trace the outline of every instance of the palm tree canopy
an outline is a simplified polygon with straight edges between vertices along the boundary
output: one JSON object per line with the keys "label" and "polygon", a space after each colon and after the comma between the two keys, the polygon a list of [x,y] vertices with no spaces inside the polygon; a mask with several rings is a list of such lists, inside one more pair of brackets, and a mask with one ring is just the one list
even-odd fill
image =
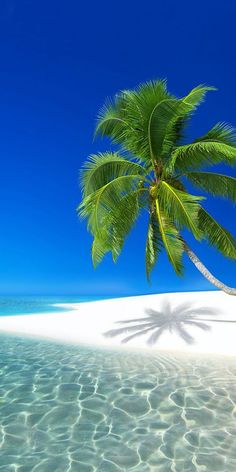
{"label": "palm tree canopy", "polygon": [[183,98],[178,98],[168,93],[165,79],[146,83],[133,90],[125,90],[116,95],[113,101],[107,101],[99,113],[95,135],[108,136],[114,144],[118,145],[119,151],[102,153],[90,156],[82,168],[81,179],[83,199],[78,208],[79,214],[88,220],[88,228],[93,236],[92,256],[95,267],[107,252],[111,252],[115,262],[120,253],[125,239],[132,228],[141,210],[145,208],[150,212],[146,245],[146,270],[148,279],[162,249],[166,250],[169,259],[178,275],[183,271],[182,257],[185,246],[180,232],[186,227],[197,240],[206,239],[224,255],[236,259],[236,243],[232,235],[215,220],[202,206],[205,197],[190,194],[186,188],[187,180],[196,187],[211,194],[236,201],[236,178],[208,171],[201,167],[224,163],[233,166],[236,162],[236,133],[232,127],[224,123],[218,123],[203,136],[187,144],[183,140],[187,123],[208,92],[215,88],[199,85]]}

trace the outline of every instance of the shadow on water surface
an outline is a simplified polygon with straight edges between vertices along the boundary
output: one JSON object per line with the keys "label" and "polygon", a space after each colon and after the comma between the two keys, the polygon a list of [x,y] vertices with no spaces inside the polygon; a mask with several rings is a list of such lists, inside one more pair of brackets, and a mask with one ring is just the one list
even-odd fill
{"label": "shadow on water surface", "polygon": [[[221,315],[220,312],[216,313],[216,308],[210,307],[194,307],[189,303],[184,303],[172,307],[168,300],[164,300],[159,311],[149,308],[145,310],[146,316],[140,318],[117,321],[116,324],[123,325],[122,327],[116,328],[103,333],[105,337],[112,337],[125,335],[120,342],[127,343],[137,337],[151,333],[147,340],[147,345],[153,345],[158,341],[162,334],[168,331],[171,333],[175,333],[183,339],[188,344],[194,344],[195,340],[194,336],[186,329],[189,327],[195,327],[205,331],[210,331],[211,327],[205,322],[226,322],[235,323],[236,321],[233,321],[213,318],[215,316]],[[211,316],[212,318],[205,318],[206,316]]]}

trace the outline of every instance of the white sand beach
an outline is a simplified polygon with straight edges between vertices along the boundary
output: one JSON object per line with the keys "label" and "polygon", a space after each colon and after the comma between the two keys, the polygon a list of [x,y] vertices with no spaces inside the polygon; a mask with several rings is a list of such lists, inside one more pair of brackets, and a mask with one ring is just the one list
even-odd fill
{"label": "white sand beach", "polygon": [[152,351],[163,350],[183,352],[192,352],[231,355],[236,356],[236,298],[217,291],[195,292],[173,293],[130,297],[83,303],[62,305],[69,311],[48,314],[5,316],[0,317],[0,332],[51,339],[68,343],[101,346],[119,347],[123,349],[139,349]]}

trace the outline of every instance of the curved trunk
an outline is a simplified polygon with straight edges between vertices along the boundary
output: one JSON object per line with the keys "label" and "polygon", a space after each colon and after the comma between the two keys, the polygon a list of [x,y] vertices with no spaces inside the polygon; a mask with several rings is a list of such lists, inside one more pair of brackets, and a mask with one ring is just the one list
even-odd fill
{"label": "curved trunk", "polygon": [[188,246],[184,241],[184,249],[191,261],[207,280],[209,281],[219,289],[230,295],[235,295],[236,297],[236,289],[234,288],[228,287],[228,286],[224,284],[212,275],[209,271],[202,263],[192,250],[188,247]]}

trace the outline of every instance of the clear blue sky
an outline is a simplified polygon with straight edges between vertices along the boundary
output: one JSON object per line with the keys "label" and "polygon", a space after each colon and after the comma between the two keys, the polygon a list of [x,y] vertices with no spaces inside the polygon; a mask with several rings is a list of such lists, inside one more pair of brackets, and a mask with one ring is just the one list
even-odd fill
{"label": "clear blue sky", "polygon": [[[235,73],[235,27],[236,5],[234,0],[223,2],[209,0],[187,1],[146,1],[141,2],[120,0],[114,3],[109,1],[20,0],[1,0],[0,7],[0,155],[1,160],[0,177],[0,293],[84,294],[123,295],[152,292],[208,289],[212,288],[186,259],[185,278],[178,279],[164,256],[153,273],[151,288],[146,282],[144,268],[145,222],[142,218],[128,239],[117,265],[113,265],[109,256],[95,272],[90,259],[91,239],[84,224],[77,219],[75,209],[81,198],[78,186],[78,170],[89,153],[104,150],[109,142],[91,141],[96,115],[105,98],[124,88],[131,88],[148,79],[168,77],[169,89],[180,97],[200,82],[218,87],[219,91],[208,95],[208,99],[194,119],[190,132],[191,137],[204,132],[216,122],[222,120],[236,124]],[[205,244],[196,243],[190,239],[193,247],[209,268],[226,283],[236,286],[235,263],[225,259]],[[208,207],[219,221],[235,233],[235,209],[225,201],[209,199]]]}

